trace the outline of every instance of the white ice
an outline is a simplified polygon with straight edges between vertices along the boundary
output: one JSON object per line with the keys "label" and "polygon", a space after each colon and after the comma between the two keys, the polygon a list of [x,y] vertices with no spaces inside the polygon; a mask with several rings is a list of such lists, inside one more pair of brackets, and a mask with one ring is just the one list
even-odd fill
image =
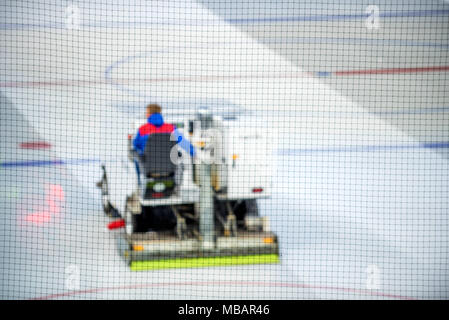
{"label": "white ice", "polygon": [[[80,1],[56,1],[42,6],[25,1],[2,6],[0,77],[1,110],[0,171],[1,298],[115,298],[119,299],[222,298],[252,299],[401,298],[449,298],[448,247],[449,177],[448,158],[442,150],[422,147],[422,142],[437,142],[447,138],[448,114],[443,112],[430,117],[424,113],[415,127],[406,125],[411,114],[387,118],[378,110],[393,111],[384,103],[391,93],[385,84],[392,81],[406,93],[416,79],[409,75],[360,79],[319,78],[307,73],[309,67],[331,70],[351,69],[350,58],[347,66],[334,66],[331,51],[320,55],[319,43],[309,61],[289,59],[287,48],[266,46],[260,30],[295,32],[312,34],[326,27],[327,37],[337,37],[340,30],[361,29],[362,21],[301,22],[296,31],[279,22],[266,26],[242,27],[224,20],[219,11],[210,11],[196,2],[174,1],[116,1],[110,5]],[[160,102],[169,114],[204,104],[237,106],[253,113],[253,125],[267,127],[275,151],[272,156],[275,166],[273,198],[261,202],[262,214],[270,217],[272,228],[280,236],[281,264],[221,268],[169,270],[133,273],[118,256],[114,240],[115,234],[106,230],[108,219],[103,215],[95,183],[100,177],[99,164],[104,161],[122,161],[126,148],[127,127],[135,116],[143,115],[143,106],[149,102]],[[448,103],[449,99],[443,88],[449,84],[444,72],[427,76],[430,83],[438,82],[438,103]],[[51,150],[29,151],[17,147],[25,141],[46,141],[52,145]],[[30,223],[25,217],[35,212],[50,212],[51,220],[41,224]],[[71,4],[79,16],[79,25],[67,29],[67,8]],[[64,194],[55,208],[51,206],[51,185],[61,186]],[[17,166],[19,161],[64,161],[63,165]],[[355,95],[350,87],[360,85],[360,95]],[[426,9],[413,3],[406,10]],[[366,93],[366,89],[380,92],[380,97]],[[352,0],[344,5],[356,12]],[[79,282],[67,282],[79,273]],[[325,14],[342,14],[327,8]],[[338,43],[329,47],[339,53]],[[429,4],[430,9],[448,6]],[[324,9],[318,7],[311,13],[318,14]],[[433,103],[430,95],[423,102]],[[439,53],[447,58],[447,50]],[[447,14],[440,23],[447,23]]]}

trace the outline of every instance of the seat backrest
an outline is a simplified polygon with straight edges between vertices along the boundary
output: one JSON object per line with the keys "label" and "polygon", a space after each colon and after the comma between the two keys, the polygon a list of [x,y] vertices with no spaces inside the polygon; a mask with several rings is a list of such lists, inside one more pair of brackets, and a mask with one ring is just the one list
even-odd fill
{"label": "seat backrest", "polygon": [[176,169],[176,165],[171,161],[170,157],[170,153],[173,147],[177,147],[176,146],[177,141],[171,141],[170,139],[171,133],[155,133],[149,135],[145,146],[144,155],[141,159],[143,163],[144,170],[145,176],[149,177],[156,176],[170,176],[174,174]]}

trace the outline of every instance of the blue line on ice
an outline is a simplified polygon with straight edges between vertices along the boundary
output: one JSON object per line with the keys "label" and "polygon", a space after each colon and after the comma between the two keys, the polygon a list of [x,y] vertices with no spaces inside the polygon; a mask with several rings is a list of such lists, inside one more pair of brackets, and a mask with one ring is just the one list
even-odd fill
{"label": "blue line on ice", "polygon": [[295,155],[309,153],[321,153],[344,152],[365,152],[388,151],[397,151],[407,149],[442,149],[449,148],[449,142],[429,142],[425,143],[406,145],[366,145],[346,146],[342,146],[331,148],[318,148],[296,149],[278,149],[278,155]]}
{"label": "blue line on ice", "polygon": [[92,162],[100,162],[100,159],[66,159],[64,160],[38,160],[20,161],[16,161],[4,162],[0,163],[0,166],[3,168],[30,167],[50,166],[63,165],[74,165]]}
{"label": "blue line on ice", "polygon": [[[449,142],[426,142],[426,143],[407,145],[377,145],[342,146],[333,148],[319,148],[297,149],[278,149],[278,155],[294,155],[308,153],[319,153],[342,152],[360,152],[395,151],[407,149],[444,149],[449,148]],[[100,159],[62,159],[60,160],[41,160],[19,161],[4,162],[0,164],[1,168],[31,167],[42,166],[69,165],[76,165],[94,162],[100,162]]]}

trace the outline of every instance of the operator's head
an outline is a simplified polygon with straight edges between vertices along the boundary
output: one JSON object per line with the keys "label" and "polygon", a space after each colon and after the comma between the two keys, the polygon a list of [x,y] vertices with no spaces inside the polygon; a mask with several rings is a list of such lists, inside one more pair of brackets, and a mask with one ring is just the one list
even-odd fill
{"label": "operator's head", "polygon": [[146,118],[150,117],[151,115],[156,113],[160,113],[162,112],[162,108],[157,104],[148,104],[146,108]]}

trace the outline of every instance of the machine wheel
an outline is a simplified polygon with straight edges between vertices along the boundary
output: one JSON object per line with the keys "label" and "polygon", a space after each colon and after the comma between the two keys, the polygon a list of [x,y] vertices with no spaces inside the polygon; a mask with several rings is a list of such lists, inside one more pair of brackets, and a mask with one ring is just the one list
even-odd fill
{"label": "machine wheel", "polygon": [[251,216],[259,216],[259,211],[257,201],[254,199],[250,199],[252,200],[247,200],[245,201],[246,211],[246,215]]}
{"label": "machine wheel", "polygon": [[254,198],[249,200],[245,200],[238,202],[232,204],[234,212],[237,217],[238,220],[243,220],[246,216],[250,216],[254,217],[259,216],[259,211],[258,207],[257,202]]}

